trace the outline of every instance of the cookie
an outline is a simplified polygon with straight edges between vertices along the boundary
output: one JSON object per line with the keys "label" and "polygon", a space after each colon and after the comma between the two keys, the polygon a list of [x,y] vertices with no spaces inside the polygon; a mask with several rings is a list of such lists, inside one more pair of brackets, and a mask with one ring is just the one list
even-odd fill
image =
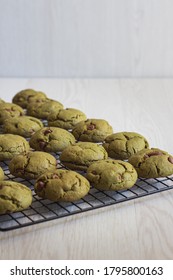
{"label": "cookie", "polygon": [[150,149],[144,149],[142,150],[130,157],[128,161],[134,166],[137,172],[139,177],[148,178],[153,178],[169,176],[173,174],[173,157],[166,152],[156,148],[152,148]]}
{"label": "cookie", "polygon": [[12,175],[16,177],[18,177],[26,179],[35,179],[42,174],[47,171],[52,171],[56,169],[57,162],[56,161],[55,157],[50,154],[44,152],[36,151],[34,152],[32,151],[25,154],[21,154],[16,156],[10,161],[9,165],[9,169]]}
{"label": "cookie", "polygon": [[0,168],[0,181],[4,180],[4,173],[1,167]]}
{"label": "cookie", "polygon": [[19,106],[15,104],[11,103],[0,103],[0,124],[3,124],[6,119],[9,118],[18,117],[24,115],[24,110]]}
{"label": "cookie", "polygon": [[0,103],[5,103],[5,101],[0,98]]}
{"label": "cookie", "polygon": [[55,112],[49,115],[48,118],[48,125],[50,126],[59,127],[65,129],[73,129],[75,125],[81,121],[83,121],[87,119],[86,115],[81,111],[77,109],[71,108],[65,108],[67,109],[62,109],[57,112]]}
{"label": "cookie", "polygon": [[89,192],[90,186],[90,185],[87,179],[81,175],[76,172],[70,170],[66,170],[58,169],[53,172],[48,172],[40,176],[37,180],[34,187],[37,195],[43,198],[50,199],[48,200],[55,201],[72,202],[78,200],[82,198]]}
{"label": "cookie", "polygon": [[12,213],[13,212],[21,211],[27,208],[31,205],[32,201],[32,193],[30,189],[24,185],[20,183],[12,181],[0,181],[0,214]]}
{"label": "cookie", "polygon": [[127,189],[131,188],[135,183],[137,180],[137,173],[134,167],[129,163],[119,160],[114,160],[108,159],[110,160],[104,160],[96,162],[91,164],[87,170],[86,178],[87,178],[94,187],[100,190],[110,190],[115,191]]}
{"label": "cookie", "polygon": [[37,105],[33,102],[29,104],[28,103],[27,110],[27,115],[35,117],[41,119],[47,119],[48,116],[53,113],[58,112],[61,108],[62,110],[63,106],[60,102],[53,100],[49,99],[46,99],[42,102],[37,104]]}
{"label": "cookie", "polygon": [[44,127],[35,133],[31,138],[29,142],[31,147],[36,150],[50,152],[59,152],[63,151],[66,147],[74,143],[75,143],[75,139],[73,135],[69,132],[63,129],[55,127]]}
{"label": "cookie", "polygon": [[19,116],[21,117],[9,118],[4,121],[3,128],[3,132],[6,133],[16,134],[24,137],[29,138],[37,131],[43,127],[43,123],[38,119],[30,116]]}
{"label": "cookie", "polygon": [[12,102],[22,107],[22,108],[26,108],[30,102],[35,101],[33,100],[37,100],[38,103],[40,99],[41,100],[42,100],[46,98],[47,98],[46,94],[42,92],[33,90],[34,89],[27,89],[23,90],[19,92],[13,97]]}
{"label": "cookie", "polygon": [[91,163],[99,160],[106,159],[107,159],[108,156],[106,150],[100,145],[95,143],[85,142],[80,142],[69,146],[65,149],[63,151],[60,156],[60,160],[63,165],[70,169],[75,170],[86,170]]}
{"label": "cookie", "polygon": [[137,152],[145,148],[149,148],[149,145],[147,140],[141,135],[137,133],[131,132],[118,132],[120,133],[115,133],[106,137],[105,142],[103,145],[106,150],[108,153],[109,157],[116,159],[120,159],[125,160]]}
{"label": "cookie", "polygon": [[24,152],[28,152],[30,148],[29,143],[22,137],[18,135],[8,134],[0,134],[0,161],[9,160],[11,159],[16,155],[20,154]]}
{"label": "cookie", "polygon": [[112,128],[107,121],[100,119],[87,119],[86,121],[82,121],[77,124],[72,131],[72,133],[78,141],[91,142],[103,142],[105,138],[109,135],[113,133],[113,129]]}

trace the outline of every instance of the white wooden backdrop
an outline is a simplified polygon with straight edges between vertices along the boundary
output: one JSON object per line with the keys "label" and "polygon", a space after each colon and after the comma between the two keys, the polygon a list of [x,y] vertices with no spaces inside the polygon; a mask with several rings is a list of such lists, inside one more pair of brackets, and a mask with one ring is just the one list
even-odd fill
{"label": "white wooden backdrop", "polygon": [[173,76],[173,0],[0,0],[0,77],[7,77],[106,77],[166,77]]}

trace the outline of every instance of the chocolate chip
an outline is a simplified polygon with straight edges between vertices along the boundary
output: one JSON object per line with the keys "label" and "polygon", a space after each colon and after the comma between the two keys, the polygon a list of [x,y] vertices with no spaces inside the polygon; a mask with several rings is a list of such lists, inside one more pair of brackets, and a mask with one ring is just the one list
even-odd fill
{"label": "chocolate chip", "polygon": [[52,132],[52,130],[50,129],[46,129],[48,130],[45,130],[43,134],[46,135]]}
{"label": "chocolate chip", "polygon": [[42,191],[45,187],[45,183],[41,181],[38,181],[37,184],[37,189],[38,191]]}
{"label": "chocolate chip", "polygon": [[87,125],[87,130],[94,130],[96,127],[96,125],[91,123],[92,124]]}
{"label": "chocolate chip", "polygon": [[146,154],[145,156],[144,154],[144,159],[146,159],[150,157]]}
{"label": "chocolate chip", "polygon": [[117,180],[120,181],[122,181],[122,175],[120,174],[117,175]]}
{"label": "chocolate chip", "polygon": [[163,153],[159,151],[154,151],[146,155],[149,157],[154,156],[159,156],[163,155]]}
{"label": "chocolate chip", "polygon": [[32,136],[35,132],[35,130],[34,129],[30,129],[30,131],[29,131]]}
{"label": "chocolate chip", "polygon": [[37,141],[39,142],[39,147],[42,149],[40,150],[44,150],[48,143],[47,143],[42,140]]}
{"label": "chocolate chip", "polygon": [[52,178],[55,179],[59,179],[60,178],[57,174],[53,174]]}
{"label": "chocolate chip", "polygon": [[170,157],[169,155],[168,160],[172,165],[173,163],[173,157],[171,156]]}
{"label": "chocolate chip", "polygon": [[2,185],[0,185],[0,190],[4,188],[4,186]]}
{"label": "chocolate chip", "polygon": [[12,112],[12,109],[10,108],[5,108],[5,111]]}

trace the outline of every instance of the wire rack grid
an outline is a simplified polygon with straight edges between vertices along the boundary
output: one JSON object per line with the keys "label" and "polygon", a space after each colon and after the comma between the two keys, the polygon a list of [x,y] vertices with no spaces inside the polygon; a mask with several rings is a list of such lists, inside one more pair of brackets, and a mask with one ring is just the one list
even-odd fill
{"label": "wire rack grid", "polygon": [[[167,177],[156,179],[138,179],[135,185],[130,189],[122,191],[100,191],[91,186],[89,193],[84,198],[77,201],[69,203],[65,202],[53,202],[47,199],[44,199],[37,196],[34,191],[34,180],[28,180],[20,178],[16,178],[10,174],[8,167],[8,162],[4,162],[0,164],[4,172],[7,180],[17,181],[31,188],[33,195],[33,202],[31,206],[27,209],[19,212],[8,214],[0,215],[0,231],[5,231],[17,229],[28,226],[49,221],[76,214],[104,207],[142,197],[157,193],[168,190],[173,189],[173,177]],[[65,168],[59,162],[59,168]],[[57,162],[60,155],[56,154]],[[82,174],[85,176],[85,173]]]}

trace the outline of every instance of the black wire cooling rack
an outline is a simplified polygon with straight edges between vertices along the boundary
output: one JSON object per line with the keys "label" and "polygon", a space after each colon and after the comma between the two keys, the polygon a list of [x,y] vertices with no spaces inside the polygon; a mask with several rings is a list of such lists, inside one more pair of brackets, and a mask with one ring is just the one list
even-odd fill
{"label": "black wire cooling rack", "polygon": [[[7,180],[17,181],[31,188],[33,195],[33,202],[31,206],[27,209],[23,211],[9,214],[0,215],[0,231],[6,231],[20,228],[64,217],[88,211],[100,208],[142,197],[168,190],[173,189],[173,177],[168,177],[156,179],[139,179],[136,183],[131,189],[122,191],[100,191],[92,187],[91,188],[89,194],[82,199],[75,202],[68,203],[62,202],[53,202],[49,200],[40,198],[35,194],[34,189],[34,180],[27,180],[19,178],[16,178],[10,174],[7,162],[2,162],[1,166],[4,171]],[[59,168],[64,168],[60,163],[59,164]],[[54,155],[58,159],[58,155]]]}

